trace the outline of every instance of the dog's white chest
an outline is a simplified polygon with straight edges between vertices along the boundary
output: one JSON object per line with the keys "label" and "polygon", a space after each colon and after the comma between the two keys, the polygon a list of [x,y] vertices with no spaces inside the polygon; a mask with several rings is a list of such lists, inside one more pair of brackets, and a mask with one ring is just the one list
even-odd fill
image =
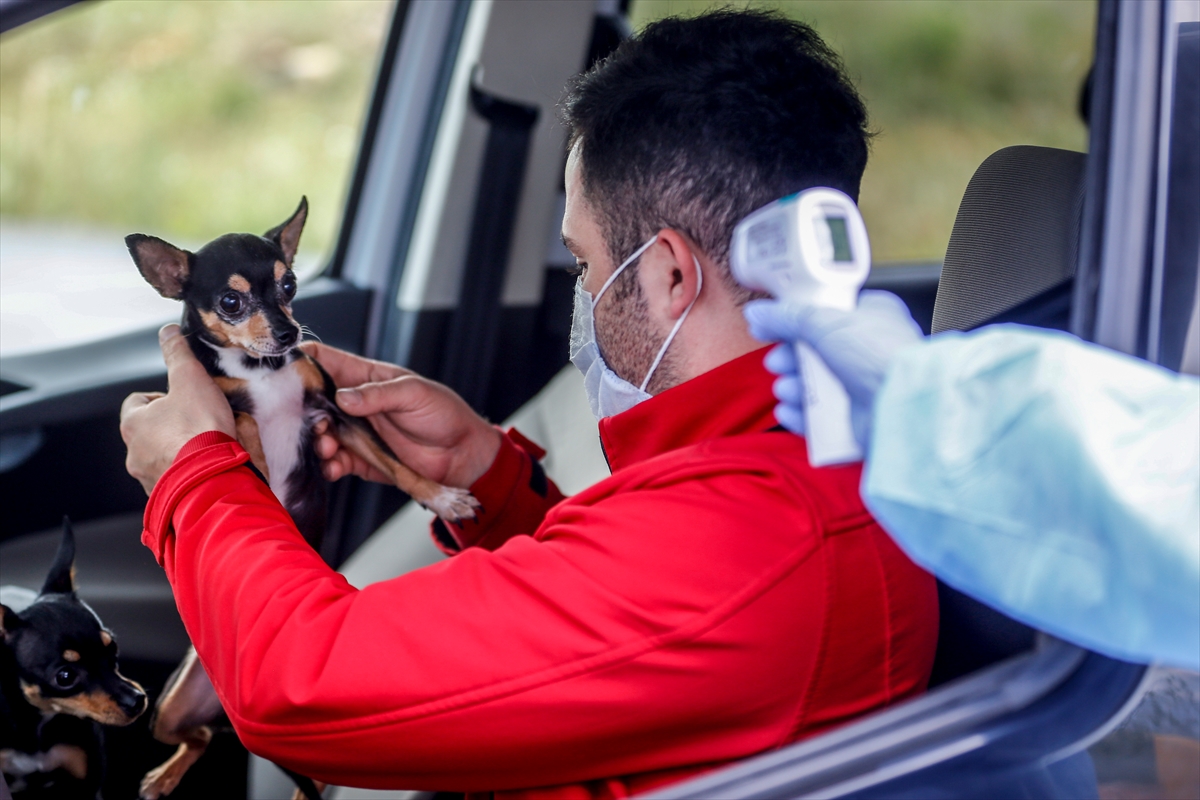
{"label": "dog's white chest", "polygon": [[244,367],[241,351],[224,349],[219,352],[220,367],[228,375],[245,381],[268,470],[269,486],[282,504],[288,505],[288,479],[302,458],[301,448],[305,431],[310,425],[304,405],[304,385],[293,363],[276,370]]}

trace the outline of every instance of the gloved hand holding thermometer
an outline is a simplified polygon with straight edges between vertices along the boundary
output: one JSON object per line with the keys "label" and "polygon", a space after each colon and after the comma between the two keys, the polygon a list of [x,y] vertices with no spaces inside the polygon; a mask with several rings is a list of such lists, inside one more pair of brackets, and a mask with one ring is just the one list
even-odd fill
{"label": "gloved hand holding thermometer", "polygon": [[[734,277],[747,288],[767,292],[789,305],[825,307],[849,312],[856,307],[858,293],[870,269],[870,248],[866,228],[856,205],[847,195],[831,188],[814,188],[780,199],[752,213],[735,228],[731,245],[731,267]],[[851,430],[850,400],[845,389],[813,349],[803,342],[796,342],[796,354],[804,387],[805,430],[810,462],[815,467],[861,460],[863,453]]]}

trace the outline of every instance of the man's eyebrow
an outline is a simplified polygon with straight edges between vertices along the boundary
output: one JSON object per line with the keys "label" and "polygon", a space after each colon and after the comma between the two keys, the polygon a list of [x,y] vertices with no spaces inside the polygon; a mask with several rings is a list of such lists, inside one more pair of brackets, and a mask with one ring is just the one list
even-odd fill
{"label": "man's eyebrow", "polygon": [[571,254],[577,254],[577,243],[568,236],[560,232],[560,237],[565,247],[573,253]]}

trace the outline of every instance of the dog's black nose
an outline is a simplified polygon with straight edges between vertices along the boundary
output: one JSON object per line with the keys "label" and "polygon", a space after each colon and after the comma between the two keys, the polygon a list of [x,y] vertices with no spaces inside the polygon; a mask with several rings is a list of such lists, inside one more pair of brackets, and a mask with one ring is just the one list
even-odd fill
{"label": "dog's black nose", "polygon": [[297,330],[293,327],[288,327],[281,330],[277,331],[275,335],[277,340],[282,346],[289,347],[293,345],[297,342],[299,334]]}
{"label": "dog's black nose", "polygon": [[133,689],[117,697],[117,701],[122,711],[130,717],[135,718],[141,715],[146,709],[148,705],[148,699],[145,693],[137,689]]}

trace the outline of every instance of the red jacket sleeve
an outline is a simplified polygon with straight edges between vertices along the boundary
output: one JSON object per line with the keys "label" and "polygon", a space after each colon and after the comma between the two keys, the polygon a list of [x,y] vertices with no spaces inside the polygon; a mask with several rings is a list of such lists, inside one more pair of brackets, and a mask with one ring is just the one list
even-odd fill
{"label": "red jacket sleeve", "polygon": [[494,550],[513,536],[531,534],[537,529],[548,510],[565,498],[555,484],[548,479],[539,462],[545,455],[545,451],[512,427],[502,438],[500,449],[488,472],[469,488],[481,505],[475,519],[455,524],[436,518],[432,524],[432,534],[436,545],[450,556],[470,547]]}
{"label": "red jacket sleeve", "polygon": [[[731,549],[726,497],[747,490],[744,475],[716,476],[699,486],[693,468],[679,470],[661,483],[558,511],[538,537],[515,536],[495,552],[474,546],[443,562],[356,591],[306,544],[266,484],[245,465],[247,455],[227,437],[209,433],[184,449],[150,495],[143,538],[165,568],[186,628],[239,736],[251,751],[317,779],[355,786],[473,791],[555,784],[731,759],[778,745],[790,735],[797,690],[820,630],[802,630],[783,648],[746,646],[790,608],[821,604],[823,581],[818,573],[787,584],[801,595],[779,595],[780,581],[801,569],[821,569],[813,520],[803,506],[784,517],[751,504],[744,517],[747,531],[780,524],[800,533]],[[685,594],[703,573],[703,597]],[[501,515],[519,511],[504,502],[487,511]],[[714,670],[746,679],[713,681]]]}

